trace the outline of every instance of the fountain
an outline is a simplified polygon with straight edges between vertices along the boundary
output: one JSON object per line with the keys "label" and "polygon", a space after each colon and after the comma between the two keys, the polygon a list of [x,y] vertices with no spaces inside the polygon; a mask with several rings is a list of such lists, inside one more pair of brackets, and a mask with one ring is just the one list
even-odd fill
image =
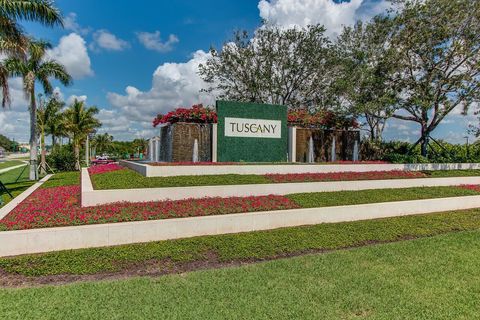
{"label": "fountain", "polygon": [[353,161],[358,161],[359,159],[358,141],[356,140],[355,139],[353,150]]}
{"label": "fountain", "polygon": [[314,147],[313,142],[313,138],[314,137],[310,136],[308,148],[308,155],[307,162],[309,163],[313,163],[315,162]]}
{"label": "fountain", "polygon": [[192,161],[194,162],[198,162],[199,160],[199,154],[198,145],[198,141],[196,138],[194,141],[193,150]]}
{"label": "fountain", "polygon": [[331,157],[331,161],[334,162],[336,161],[336,138],[334,135],[332,141]]}

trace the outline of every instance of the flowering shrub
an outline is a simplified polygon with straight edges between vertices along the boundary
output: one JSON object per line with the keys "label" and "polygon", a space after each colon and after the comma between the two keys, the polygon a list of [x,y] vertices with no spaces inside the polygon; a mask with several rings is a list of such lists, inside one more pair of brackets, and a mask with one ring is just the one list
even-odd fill
{"label": "flowering shrub", "polygon": [[191,108],[178,108],[164,115],[160,114],[153,120],[153,128],[160,124],[167,123],[172,124],[178,122],[201,123],[217,123],[217,114],[213,109],[209,108],[205,108],[202,104],[192,106]]}
{"label": "flowering shrub", "polygon": [[80,207],[80,187],[76,185],[41,189],[37,190],[0,221],[0,229],[13,230],[74,225],[92,224],[118,222],[161,219],[194,216],[218,215],[245,212],[275,210],[299,208],[297,204],[286,197],[270,195],[271,196],[218,198],[188,199],[184,200],[135,203],[124,202],[85,208]]}
{"label": "flowering shrub", "polygon": [[290,125],[294,125],[302,127],[322,127],[330,129],[358,128],[359,126],[358,122],[353,118],[344,117],[337,115],[331,111],[321,110],[313,113],[303,108],[297,109],[289,110],[288,115],[288,122]]}
{"label": "flowering shrub", "polygon": [[289,174],[273,174],[265,175],[265,177],[275,183],[298,182],[343,181],[389,179],[422,178],[427,176],[421,172],[405,171],[372,171],[368,172],[345,172],[323,173],[311,173]]}
{"label": "flowering shrub", "polygon": [[[339,116],[332,112],[323,110],[313,113],[310,112],[303,108],[290,110],[289,109],[287,119],[289,124],[304,127],[317,127],[319,126],[330,129],[358,128],[359,126],[358,122],[353,118]],[[201,104],[192,106],[191,108],[178,108],[164,115],[160,114],[155,117],[153,121],[153,127],[160,125],[158,124],[168,123],[172,124],[177,122],[200,123],[217,123],[218,118],[214,109],[206,108]]]}
{"label": "flowering shrub", "polygon": [[88,168],[88,171],[90,175],[100,174],[108,172],[120,170],[124,170],[125,168],[117,164],[112,163],[110,164],[106,164],[93,166]]}

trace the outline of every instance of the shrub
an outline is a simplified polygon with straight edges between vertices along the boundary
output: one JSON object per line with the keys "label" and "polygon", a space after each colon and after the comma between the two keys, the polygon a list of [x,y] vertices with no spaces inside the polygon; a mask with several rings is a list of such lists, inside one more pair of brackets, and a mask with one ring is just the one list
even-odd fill
{"label": "shrub", "polygon": [[56,146],[54,147],[51,152],[46,158],[47,163],[56,171],[75,171],[75,157],[72,146],[70,145]]}

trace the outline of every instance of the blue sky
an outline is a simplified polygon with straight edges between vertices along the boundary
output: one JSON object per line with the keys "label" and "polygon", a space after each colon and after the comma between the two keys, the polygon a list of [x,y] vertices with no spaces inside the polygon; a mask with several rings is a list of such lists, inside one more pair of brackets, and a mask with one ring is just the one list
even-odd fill
{"label": "blue sky", "polygon": [[[86,100],[88,105],[96,105],[101,109],[100,118],[104,124],[103,130],[113,134],[116,139],[129,140],[138,137],[150,137],[156,133],[151,127],[151,120],[156,113],[165,112],[182,105],[187,106],[198,102],[213,103],[215,97],[198,93],[204,85],[196,73],[199,64],[207,59],[210,46],[220,47],[236,29],[256,30],[264,19],[285,27],[312,23],[322,23],[327,27],[329,35],[334,38],[344,25],[348,25],[359,19],[366,19],[385,10],[389,4],[384,0],[359,0],[343,1],[321,0],[253,0],[231,1],[224,0],[192,1],[183,0],[163,1],[144,0],[133,3],[109,0],[85,0],[81,1],[57,0],[56,4],[65,16],[65,29],[47,29],[31,23],[24,23],[26,31],[36,37],[50,41],[54,47],[49,55],[65,64],[74,77],[74,85],[67,88],[59,86],[58,90],[67,102],[76,97]],[[26,104],[22,97],[20,79],[12,79],[11,84],[14,101],[10,110],[0,112],[0,132],[21,141],[28,141]],[[468,122],[474,123],[474,116],[464,117],[455,112],[433,136],[463,143]],[[395,137],[405,140],[413,140],[419,129],[406,122],[392,121],[388,125],[385,136],[389,138]]]}

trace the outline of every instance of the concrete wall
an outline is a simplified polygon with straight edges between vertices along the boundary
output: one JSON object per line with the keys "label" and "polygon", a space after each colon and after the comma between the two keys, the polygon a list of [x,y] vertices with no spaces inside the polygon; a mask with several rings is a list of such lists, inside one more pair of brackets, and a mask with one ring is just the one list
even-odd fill
{"label": "concrete wall", "polygon": [[106,224],[51,228],[0,232],[0,256],[6,256],[93,247],[109,246],[208,235],[235,233],[295,226],[371,219],[464,209],[476,208],[480,207],[480,196],[460,197],[422,200],[381,203],[347,206],[260,212],[185,218]]}
{"label": "concrete wall", "polygon": [[340,172],[356,172],[379,171],[404,170],[414,171],[433,170],[455,170],[480,169],[480,163],[458,163],[436,164],[337,164],[287,164],[283,165],[279,164],[275,165],[197,165],[159,166],[151,166],[147,164],[131,162],[132,161],[120,161],[121,165],[126,166],[148,177],[174,176],[189,175],[206,175],[229,174],[276,174],[299,173],[317,173]]}
{"label": "concrete wall", "polygon": [[319,182],[265,184],[239,185],[202,186],[186,187],[152,188],[130,189],[93,190],[88,173],[85,168],[82,172],[82,206],[91,206],[111,203],[123,201],[132,202],[160,201],[169,200],[178,200],[209,197],[238,197],[274,195],[284,195],[296,193],[323,192],[350,190],[360,190],[433,186],[447,186],[465,184],[480,184],[480,177],[425,178],[381,180],[347,181]]}

